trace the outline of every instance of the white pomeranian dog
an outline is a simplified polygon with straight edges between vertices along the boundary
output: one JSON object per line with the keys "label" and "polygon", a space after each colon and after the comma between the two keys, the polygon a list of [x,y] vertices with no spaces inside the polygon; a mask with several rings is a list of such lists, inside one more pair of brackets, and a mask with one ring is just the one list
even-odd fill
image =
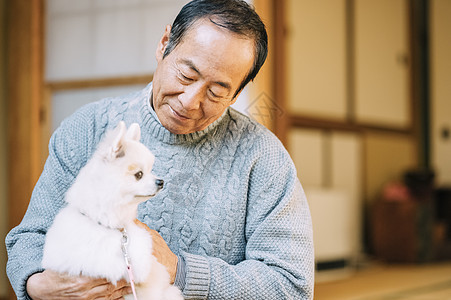
{"label": "white pomeranian dog", "polygon": [[43,268],[75,276],[82,275],[97,278],[105,278],[115,284],[123,278],[130,282],[135,294],[127,295],[125,299],[166,300],[182,300],[183,298],[179,289],[170,284],[169,274],[164,266],[160,264],[152,254],[152,237],[146,230],[135,223],[136,214],[138,205],[156,194],[163,186],[163,180],[157,178],[151,173],[154,162],[154,157],[150,150],[139,142],[141,133],[138,124],[132,124],[128,130],[122,120],[117,127],[103,138],[93,156],[82,169],[65,196],[66,205],[57,215],[46,236],[42,264]]}

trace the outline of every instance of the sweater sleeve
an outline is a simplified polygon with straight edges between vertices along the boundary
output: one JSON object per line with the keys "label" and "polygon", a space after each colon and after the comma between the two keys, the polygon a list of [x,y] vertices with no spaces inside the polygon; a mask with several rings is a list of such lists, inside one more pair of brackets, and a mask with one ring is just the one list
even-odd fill
{"label": "sweater sleeve", "polygon": [[64,206],[64,194],[72,183],[82,164],[86,163],[87,147],[87,139],[89,131],[87,121],[81,113],[63,123],[52,136],[49,143],[49,154],[43,171],[33,191],[27,211],[20,224],[9,232],[5,242],[8,254],[7,274],[18,299],[29,299],[26,289],[26,282],[32,274],[43,271],[41,264],[43,247],[47,230],[51,225],[56,214]]}
{"label": "sweater sleeve", "polygon": [[265,153],[255,165],[249,179],[248,208],[246,220],[246,233],[245,259],[236,265],[231,265],[220,259],[189,254],[185,254],[186,267],[187,273],[184,294],[187,299],[309,299],[313,299],[314,271],[314,261],[312,227],[310,213],[304,192],[298,179],[295,168],[288,154],[284,149],[275,153]]}

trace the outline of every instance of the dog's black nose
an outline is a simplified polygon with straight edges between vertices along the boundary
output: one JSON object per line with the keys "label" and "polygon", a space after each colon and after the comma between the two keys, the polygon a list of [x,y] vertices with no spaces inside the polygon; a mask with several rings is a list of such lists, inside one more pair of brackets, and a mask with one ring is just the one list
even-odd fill
{"label": "dog's black nose", "polygon": [[164,185],[164,180],[160,179],[156,179],[156,180],[155,182],[158,188],[158,189],[162,189]]}

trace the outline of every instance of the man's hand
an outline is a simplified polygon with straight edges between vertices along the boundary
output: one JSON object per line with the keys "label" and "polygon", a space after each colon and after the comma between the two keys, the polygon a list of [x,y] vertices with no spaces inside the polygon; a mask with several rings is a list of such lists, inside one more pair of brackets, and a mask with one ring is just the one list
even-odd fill
{"label": "man's hand", "polygon": [[136,219],[135,218],[135,222],[138,226],[147,230],[151,236],[153,241],[153,252],[152,254],[156,257],[158,262],[166,267],[170,277],[170,283],[173,284],[175,280],[177,268],[178,258],[169,248],[164,240],[161,236],[157,231],[151,229],[145,224]]}
{"label": "man's hand", "polygon": [[123,299],[123,295],[131,294],[132,290],[125,280],[118,282],[117,287],[105,279],[95,279],[81,276],[79,277],[72,277],[60,274],[50,270],[46,270],[41,273],[36,273],[29,277],[27,284],[27,294],[34,300],[73,299]]}

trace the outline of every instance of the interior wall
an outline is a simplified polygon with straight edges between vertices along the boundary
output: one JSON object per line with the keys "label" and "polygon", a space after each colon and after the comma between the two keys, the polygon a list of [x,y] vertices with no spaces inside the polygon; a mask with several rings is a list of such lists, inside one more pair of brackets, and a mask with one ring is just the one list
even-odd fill
{"label": "interior wall", "polygon": [[[6,90],[6,58],[5,54],[6,50],[6,4],[6,0],[0,0],[0,146],[0,208],[0,238],[3,242],[7,231],[7,221],[8,217],[7,212],[7,170],[6,166],[7,162],[6,157],[7,142],[6,131],[7,133],[6,118],[6,106],[7,108],[5,88]],[[5,247],[0,247],[0,267],[2,270],[0,273],[0,298],[6,298],[8,294],[8,283],[5,271],[6,265],[6,252]]]}
{"label": "interior wall", "polygon": [[[336,212],[334,220],[322,213],[328,211],[346,194],[341,207],[346,206],[346,213],[352,212],[347,221],[352,220],[352,226],[347,226],[351,255],[362,249],[362,229],[365,221],[362,213],[368,202],[376,200],[384,184],[389,181],[400,178],[405,171],[418,166],[417,141],[414,133],[413,106],[410,89],[409,0],[319,0],[315,1],[301,0],[286,0],[285,33],[286,88],[286,109],[291,117],[291,128],[287,129],[289,150],[298,169],[298,174],[311,206],[312,218],[326,219],[328,224],[322,224],[314,221],[314,233],[317,239],[329,239],[338,232],[327,227],[333,222],[335,230],[346,221],[338,219],[344,215]],[[334,248],[315,240],[317,259],[324,248]],[[324,192],[328,192],[330,203],[320,202]],[[309,197],[309,192],[313,189],[317,193]]]}
{"label": "interior wall", "polygon": [[431,118],[432,122],[431,127],[431,161],[436,174],[436,184],[444,186],[451,186],[451,87],[450,83],[451,73],[451,41],[449,29],[451,28],[451,1],[445,0],[432,0],[430,3],[431,22],[430,27],[431,31],[430,38],[431,60],[430,59],[431,67],[430,71],[431,77]]}

